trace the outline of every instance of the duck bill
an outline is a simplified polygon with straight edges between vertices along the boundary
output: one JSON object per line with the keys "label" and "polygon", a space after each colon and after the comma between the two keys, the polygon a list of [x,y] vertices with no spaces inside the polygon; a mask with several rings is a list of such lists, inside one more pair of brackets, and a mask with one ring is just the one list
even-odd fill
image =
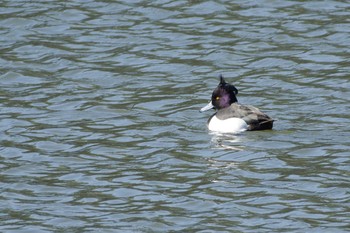
{"label": "duck bill", "polygon": [[206,106],[200,109],[200,112],[203,112],[214,108],[214,107],[211,101],[206,105]]}

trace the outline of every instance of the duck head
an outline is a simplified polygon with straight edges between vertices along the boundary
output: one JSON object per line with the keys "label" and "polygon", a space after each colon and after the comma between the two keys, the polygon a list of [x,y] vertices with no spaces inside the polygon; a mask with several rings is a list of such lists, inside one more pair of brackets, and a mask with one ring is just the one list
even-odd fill
{"label": "duck head", "polygon": [[226,83],[222,75],[220,75],[220,82],[218,86],[213,91],[211,100],[208,105],[199,110],[202,112],[206,111],[213,108],[217,110],[228,107],[233,103],[237,102],[236,94],[237,95],[238,94],[238,90],[233,85]]}

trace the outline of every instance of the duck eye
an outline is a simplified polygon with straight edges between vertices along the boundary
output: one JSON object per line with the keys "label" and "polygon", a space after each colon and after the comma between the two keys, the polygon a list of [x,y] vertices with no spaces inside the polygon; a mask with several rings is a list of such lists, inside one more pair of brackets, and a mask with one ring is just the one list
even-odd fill
{"label": "duck eye", "polygon": [[218,96],[214,99],[219,100],[221,98]]}

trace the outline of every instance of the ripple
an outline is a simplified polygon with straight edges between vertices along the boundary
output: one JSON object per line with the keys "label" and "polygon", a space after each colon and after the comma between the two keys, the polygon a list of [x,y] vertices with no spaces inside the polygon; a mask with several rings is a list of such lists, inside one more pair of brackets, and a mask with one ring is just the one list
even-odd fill
{"label": "ripple", "polygon": [[[348,74],[350,69],[347,63],[350,25],[347,20],[349,3],[337,1],[316,2],[270,1],[255,2],[165,1],[148,2],[137,1],[101,2],[46,2],[4,1],[0,7],[5,16],[1,18],[1,51],[0,68],[1,90],[0,116],[1,198],[3,202],[1,209],[2,231],[50,232],[55,231],[93,231],[114,232],[116,228],[127,232],[198,231],[285,232],[346,232],[348,224],[349,183],[348,179],[349,121],[347,104],[349,100]],[[261,132],[247,132],[235,135],[213,134],[207,131],[205,123],[212,113],[199,113],[198,109],[209,99],[221,73],[240,90],[238,98],[241,103],[257,106],[277,120],[273,130]]]}

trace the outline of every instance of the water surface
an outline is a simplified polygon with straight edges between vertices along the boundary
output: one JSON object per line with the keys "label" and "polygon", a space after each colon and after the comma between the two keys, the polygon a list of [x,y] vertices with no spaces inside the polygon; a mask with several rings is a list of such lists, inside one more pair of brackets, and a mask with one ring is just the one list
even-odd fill
{"label": "water surface", "polygon": [[[345,1],[114,1],[54,1],[2,1],[0,23],[0,139],[0,191],[0,230],[6,232],[348,232],[350,228],[350,188],[349,175],[350,127],[349,102],[350,4]],[[237,135],[218,135],[207,131],[206,122],[211,113],[199,113],[199,109],[207,103],[218,81],[219,73],[239,89],[238,101],[258,107],[276,120],[273,131],[247,132]]]}

